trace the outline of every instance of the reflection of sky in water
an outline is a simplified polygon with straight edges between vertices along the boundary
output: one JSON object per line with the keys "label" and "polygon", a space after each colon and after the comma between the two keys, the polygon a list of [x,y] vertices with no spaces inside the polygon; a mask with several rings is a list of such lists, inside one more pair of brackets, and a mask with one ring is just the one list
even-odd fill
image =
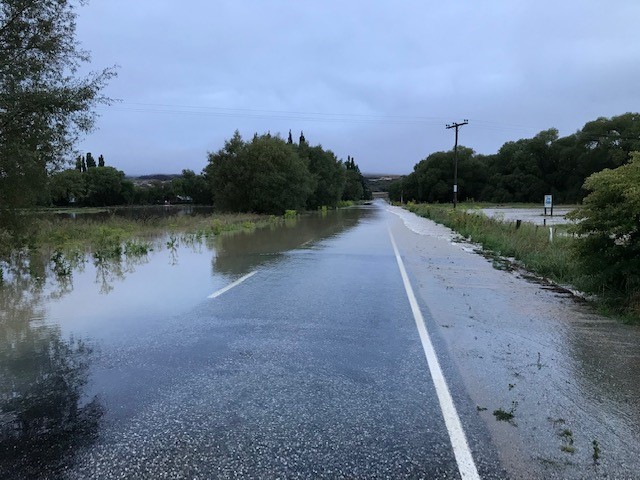
{"label": "reflection of sky in water", "polygon": [[[48,320],[61,324],[68,332],[89,331],[96,328],[119,329],[126,323],[128,328],[135,330],[136,325],[130,321],[138,315],[151,318],[155,316],[175,314],[206,297],[210,291],[223,283],[226,279],[212,277],[209,260],[213,253],[204,247],[201,251],[194,251],[191,247],[180,245],[174,253],[165,248],[148,253],[148,262],[122,269],[124,272],[103,271],[91,264],[86,265],[84,272],[74,273],[73,284],[73,291],[59,300],[49,305]],[[110,291],[105,295],[105,281]]]}
{"label": "reflection of sky in water", "polygon": [[[167,322],[182,322],[181,314],[206,301],[208,295],[250,271],[283,259],[288,250],[310,246],[356,225],[361,217],[370,214],[372,210],[351,209],[304,216],[281,225],[223,235],[201,241],[188,237],[180,237],[174,249],[167,245],[168,237],[151,240],[154,250],[139,259],[123,258],[98,264],[89,254],[73,268],[70,276],[56,277],[53,263],[47,255],[25,258],[13,265],[5,266],[5,283],[0,292],[0,475],[3,479],[10,473],[36,478],[54,472],[56,467],[71,463],[79,444],[88,444],[97,432],[98,422],[104,411],[99,399],[91,397],[88,381],[95,348],[99,351],[113,345],[134,345],[142,339],[161,333]],[[18,463],[11,451],[25,460]],[[114,385],[122,383],[119,378]]]}
{"label": "reflection of sky in water", "polygon": [[355,225],[366,210],[351,209],[342,211],[304,216],[284,224],[222,235],[202,242],[187,242],[179,240],[175,249],[166,247],[166,239],[156,241],[153,251],[138,261],[129,262],[125,259],[119,264],[108,264],[98,268],[90,259],[81,271],[73,271],[72,290],[48,304],[47,321],[59,324],[66,333],[96,334],[100,331],[99,336],[120,335],[124,327],[133,336],[149,328],[149,324],[184,311],[205,300],[208,295],[253,270],[280,260],[284,252],[301,247],[308,247],[323,238],[327,238]]}

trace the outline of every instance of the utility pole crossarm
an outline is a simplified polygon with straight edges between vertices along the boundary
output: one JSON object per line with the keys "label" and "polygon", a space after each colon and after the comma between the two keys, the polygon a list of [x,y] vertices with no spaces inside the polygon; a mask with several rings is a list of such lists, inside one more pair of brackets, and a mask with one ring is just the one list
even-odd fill
{"label": "utility pole crossarm", "polygon": [[468,120],[464,119],[462,123],[457,123],[447,124],[446,127],[448,129],[455,128],[455,135],[454,158],[454,175],[453,198],[453,205],[456,209],[457,201],[458,186],[457,177],[457,168],[458,160],[457,156],[458,136],[458,132],[460,127],[468,124]]}

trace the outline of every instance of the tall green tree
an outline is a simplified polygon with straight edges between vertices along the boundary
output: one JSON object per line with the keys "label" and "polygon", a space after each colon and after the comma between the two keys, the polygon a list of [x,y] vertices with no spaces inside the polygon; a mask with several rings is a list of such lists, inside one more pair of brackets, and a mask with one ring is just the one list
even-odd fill
{"label": "tall green tree", "polygon": [[360,170],[353,157],[348,156],[347,160],[344,165],[345,169],[345,184],[342,196],[342,200],[357,201],[372,198],[372,195]]}
{"label": "tall green tree", "polygon": [[86,164],[87,168],[94,168],[97,166],[96,162],[94,158],[90,152],[87,152],[86,157]]}
{"label": "tall green tree", "polygon": [[86,189],[85,174],[76,169],[70,169],[55,173],[50,177],[49,188],[52,204],[59,206],[65,206],[74,203],[80,205],[84,202],[86,195]]}
{"label": "tall green tree", "polygon": [[[233,211],[251,211],[251,200],[245,188],[252,182],[252,172],[244,152],[246,145],[237,129],[231,139],[225,141],[224,147],[216,152],[208,154],[208,163],[204,170],[205,176],[209,184],[215,206],[220,210]],[[254,142],[259,139],[257,132],[253,138]]]}
{"label": "tall green tree", "polygon": [[231,140],[226,141],[223,149],[209,155],[209,162],[204,171],[210,185],[215,206],[222,210],[280,214],[289,209],[300,209],[305,207],[308,197],[313,192],[314,183],[306,161],[300,158],[294,146],[288,144],[281,138],[267,135],[255,136],[250,143],[245,143],[237,130]]}
{"label": "tall green tree", "polygon": [[85,205],[94,206],[102,206],[117,205],[127,203],[127,199],[124,194],[131,189],[126,183],[124,172],[118,170],[113,167],[104,167],[102,168],[90,168],[83,174],[86,182],[86,196],[84,201]]}
{"label": "tall green tree", "polygon": [[38,194],[46,184],[48,171],[61,165],[80,135],[93,128],[95,117],[92,107],[107,101],[100,92],[114,72],[109,69],[83,76],[79,74],[79,67],[90,59],[88,53],[79,47],[75,35],[77,2],[72,0],[3,0],[0,4],[0,210],[0,221],[7,218],[8,210],[33,204]]}
{"label": "tall green tree", "polygon": [[209,187],[205,178],[203,175],[198,175],[190,169],[184,169],[181,176],[172,180],[172,190],[177,195],[190,197],[195,204],[204,205],[208,205],[212,203],[211,194]]}
{"label": "tall green tree", "polygon": [[341,199],[345,184],[345,169],[342,163],[335,155],[332,151],[323,149],[320,145],[301,149],[300,157],[304,155],[308,158],[308,166],[315,183],[314,189],[307,202],[308,209],[316,209],[323,206],[331,207],[335,207]]}

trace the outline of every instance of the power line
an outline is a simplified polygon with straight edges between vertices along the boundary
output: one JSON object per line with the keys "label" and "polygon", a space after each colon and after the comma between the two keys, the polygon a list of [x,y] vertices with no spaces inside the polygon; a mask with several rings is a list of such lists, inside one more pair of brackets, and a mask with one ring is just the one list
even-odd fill
{"label": "power line", "polygon": [[[99,106],[98,110],[105,111],[140,113],[149,113],[167,115],[204,116],[231,118],[244,118],[290,120],[301,120],[313,122],[328,123],[410,125],[440,125],[445,118],[433,116],[369,114],[342,112],[328,112],[247,108],[235,108],[211,106],[202,106],[179,104],[131,102],[122,102],[109,106]],[[481,119],[473,119],[479,129],[498,131],[511,130],[521,131],[529,133],[538,131],[536,128],[517,124],[500,123]]]}

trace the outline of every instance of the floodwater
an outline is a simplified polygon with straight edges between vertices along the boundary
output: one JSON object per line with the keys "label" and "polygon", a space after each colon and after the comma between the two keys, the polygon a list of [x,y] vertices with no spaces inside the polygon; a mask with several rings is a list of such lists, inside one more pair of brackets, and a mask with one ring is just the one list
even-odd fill
{"label": "floodwater", "polygon": [[[104,391],[116,391],[131,387],[130,378],[109,378],[109,369],[99,363],[119,349],[128,348],[127,340],[136,341],[166,324],[166,320],[197,305],[211,293],[259,266],[277,264],[288,250],[299,248],[312,248],[315,243],[339,234],[351,228],[370,213],[366,210],[347,209],[315,215],[307,215],[283,224],[254,230],[246,230],[205,239],[184,236],[151,238],[152,250],[147,255],[104,259],[95,257],[88,253],[72,258],[53,259],[50,254],[36,255],[16,254],[9,264],[2,264],[3,282],[0,288],[0,478],[27,478],[56,477],[71,464],[76,452],[92,444],[99,435],[101,426],[105,419],[122,412],[112,406],[105,407]],[[144,215],[193,214],[192,208],[179,207],[171,209],[144,209]],[[122,214],[140,216],[140,211],[125,210]],[[99,370],[101,387],[97,388],[96,375]],[[157,379],[143,378],[151,385]]]}
{"label": "floodwater", "polygon": [[[89,210],[87,213],[82,210],[77,210],[69,209],[69,211],[61,210],[55,214],[60,217],[69,218],[85,218],[89,217],[97,219],[109,218],[113,216],[136,220],[140,219],[163,218],[175,216],[186,216],[207,215],[215,212],[214,207],[210,206],[205,206],[178,204],[174,205],[168,204],[166,205],[136,206],[128,207],[109,207],[99,208],[95,211]],[[41,215],[50,216],[51,213],[38,214]]]}
{"label": "floodwater", "polygon": [[[394,234],[483,478],[637,478],[640,470],[640,381],[640,329],[601,317],[570,296],[512,272],[498,271],[448,230],[405,211],[377,203],[373,206],[309,215],[277,225],[207,238],[165,235],[148,239],[154,249],[146,255],[107,259],[87,253],[74,258],[19,254],[3,267],[4,281],[0,291],[0,478],[99,478],[376,477],[459,478],[449,441],[390,244],[389,231]],[[206,297],[253,272],[259,273],[213,302]],[[498,422],[492,413],[498,409],[514,412],[513,422]]]}
{"label": "floodwater", "polygon": [[536,208],[511,208],[505,207],[503,208],[484,208],[480,210],[489,217],[509,222],[514,222],[518,220],[531,223],[538,225],[555,225],[571,223],[571,221],[565,217],[573,209],[567,208],[554,208],[551,216],[551,209],[547,209],[546,216],[544,207]]}

